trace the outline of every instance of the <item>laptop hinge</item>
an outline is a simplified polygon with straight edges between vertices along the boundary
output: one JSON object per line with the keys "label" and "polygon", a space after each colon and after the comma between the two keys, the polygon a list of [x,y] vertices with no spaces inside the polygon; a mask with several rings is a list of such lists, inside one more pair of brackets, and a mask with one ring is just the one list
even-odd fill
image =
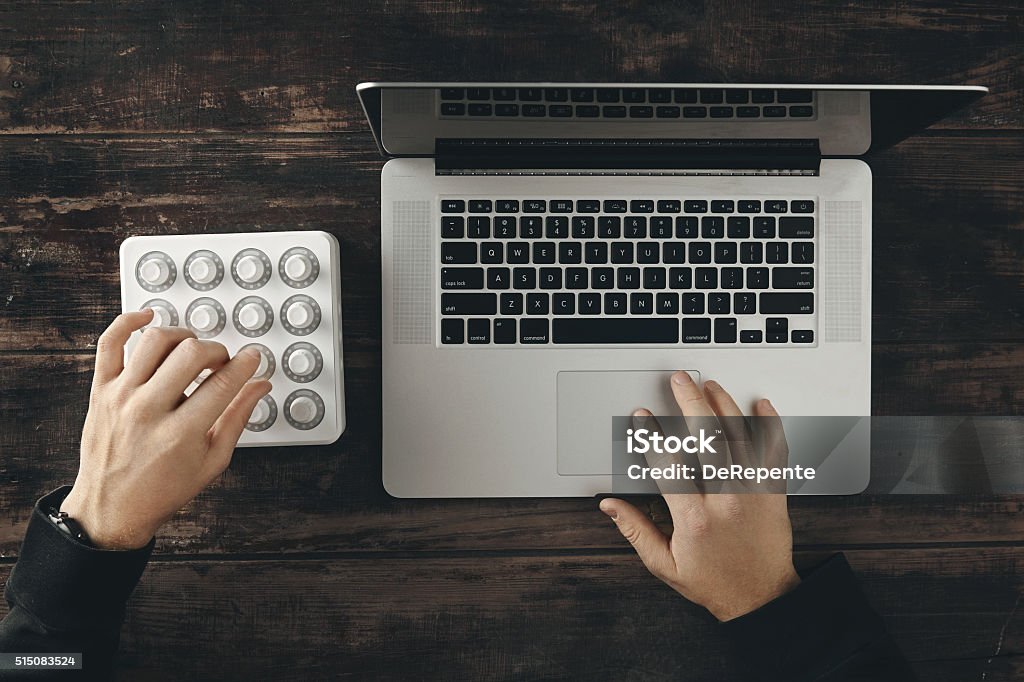
{"label": "laptop hinge", "polygon": [[437,139],[435,167],[437,175],[757,175],[818,175],[821,157],[818,139],[652,139],[640,140],[618,139]]}

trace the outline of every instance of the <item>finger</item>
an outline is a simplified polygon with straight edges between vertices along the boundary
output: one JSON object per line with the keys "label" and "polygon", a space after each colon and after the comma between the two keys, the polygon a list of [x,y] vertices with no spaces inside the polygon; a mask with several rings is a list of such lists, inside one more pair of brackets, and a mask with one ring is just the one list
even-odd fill
{"label": "finger", "polygon": [[120,375],[124,368],[124,347],[132,333],[143,327],[151,321],[153,316],[153,310],[148,308],[140,311],[124,313],[116,317],[98,338],[93,385],[100,385],[108,382]]}
{"label": "finger", "polygon": [[[700,494],[693,479],[655,479],[659,491],[665,498],[673,514],[678,510],[672,508],[694,503],[688,498],[688,494]],[[654,468],[664,469],[677,465],[681,467],[685,465],[693,466],[696,460],[691,457],[689,463],[685,460],[682,452],[670,452],[663,446],[660,451],[656,451],[651,443],[643,454],[648,466]],[[651,434],[658,434],[665,436],[665,431],[656,417],[648,410],[641,408],[632,413],[632,421],[635,435],[640,430],[645,430]],[[685,493],[680,500],[674,500],[673,495]]]}
{"label": "finger", "polygon": [[209,375],[202,383],[178,409],[182,416],[193,420],[205,429],[210,429],[250,379],[259,365],[260,357],[259,352],[251,348],[242,351],[216,371]]}
{"label": "finger", "polygon": [[607,498],[602,500],[599,505],[600,509],[612,519],[623,536],[631,544],[646,567],[654,575],[664,580],[675,573],[675,561],[671,552],[669,539],[653,522],[649,517],[634,506],[620,499]]}
{"label": "finger", "polygon": [[125,366],[122,377],[125,382],[133,386],[139,386],[150,380],[158,368],[179,343],[188,338],[195,338],[194,334],[186,328],[172,327],[163,328],[151,327],[145,330]]}
{"label": "finger", "polygon": [[[715,412],[706,400],[703,393],[686,371],[678,371],[672,375],[670,383],[674,397],[683,415],[689,433],[699,437],[701,430],[709,433],[713,433],[720,428]],[[706,463],[723,464],[728,464],[728,448],[718,448],[714,461]]]}
{"label": "finger", "polygon": [[170,353],[147,384],[156,395],[160,396],[169,407],[177,404],[177,396],[185,391],[204,369],[217,370],[229,361],[228,351],[220,342],[188,338],[180,342]]}
{"label": "finger", "polygon": [[264,380],[245,384],[214,424],[211,430],[210,445],[207,456],[207,463],[210,468],[210,480],[225,470],[230,462],[233,452],[242,433],[259,400],[271,391],[271,383]]}
{"label": "finger", "polygon": [[733,462],[746,466],[751,465],[754,458],[752,450],[750,433],[742,412],[729,393],[719,384],[712,380],[704,382],[704,394],[707,402],[718,416],[718,420],[729,446],[729,452]]}

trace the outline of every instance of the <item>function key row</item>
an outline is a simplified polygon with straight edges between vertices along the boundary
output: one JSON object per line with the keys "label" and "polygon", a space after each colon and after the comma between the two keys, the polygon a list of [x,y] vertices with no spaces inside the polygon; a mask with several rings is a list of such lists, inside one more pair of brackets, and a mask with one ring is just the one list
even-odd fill
{"label": "function key row", "polygon": [[744,213],[748,214],[769,213],[814,213],[816,203],[812,200],[684,200],[608,199],[604,200],[592,199],[581,200],[561,199],[550,200],[538,199],[519,200],[459,199],[441,199],[441,213],[619,213],[716,213]]}
{"label": "function key row", "polygon": [[502,103],[454,102],[442,102],[440,112],[441,116],[498,117],[551,118],[670,119],[787,118],[812,118],[815,110],[809,105],[764,105],[719,106],[631,105],[558,105]]}
{"label": "function key row", "polygon": [[441,101],[500,102],[562,102],[585,103],[667,104],[671,103],[682,104],[808,104],[813,102],[814,94],[812,90],[803,89],[735,88],[555,88],[469,87],[440,88]]}

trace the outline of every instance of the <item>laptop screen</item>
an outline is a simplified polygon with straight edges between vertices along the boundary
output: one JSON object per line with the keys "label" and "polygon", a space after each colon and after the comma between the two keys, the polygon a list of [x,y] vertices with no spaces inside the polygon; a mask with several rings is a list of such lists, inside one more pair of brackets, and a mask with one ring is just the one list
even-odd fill
{"label": "laptop screen", "polygon": [[428,156],[436,153],[439,140],[494,139],[523,140],[578,140],[613,145],[619,142],[651,140],[816,140],[823,156],[856,156],[892,144],[982,96],[988,89],[974,86],[860,86],[852,85],[508,83],[363,83],[357,89],[381,152],[389,156]]}

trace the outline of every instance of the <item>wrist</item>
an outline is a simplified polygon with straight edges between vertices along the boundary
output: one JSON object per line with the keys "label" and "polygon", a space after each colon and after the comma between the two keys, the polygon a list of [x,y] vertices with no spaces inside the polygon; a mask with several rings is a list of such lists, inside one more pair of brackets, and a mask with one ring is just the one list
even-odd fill
{"label": "wrist", "polygon": [[727,600],[722,603],[706,607],[719,622],[724,622],[738,618],[754,611],[771,602],[796,588],[800,584],[801,580],[794,567],[791,566],[775,579],[741,596]]}
{"label": "wrist", "polygon": [[60,506],[59,511],[65,514],[77,524],[88,537],[91,545],[96,548],[107,550],[134,550],[144,547],[155,534],[145,529],[133,529],[132,524],[121,521],[119,515],[101,512],[97,504],[91,503],[88,495],[76,494],[77,486],[68,495]]}

